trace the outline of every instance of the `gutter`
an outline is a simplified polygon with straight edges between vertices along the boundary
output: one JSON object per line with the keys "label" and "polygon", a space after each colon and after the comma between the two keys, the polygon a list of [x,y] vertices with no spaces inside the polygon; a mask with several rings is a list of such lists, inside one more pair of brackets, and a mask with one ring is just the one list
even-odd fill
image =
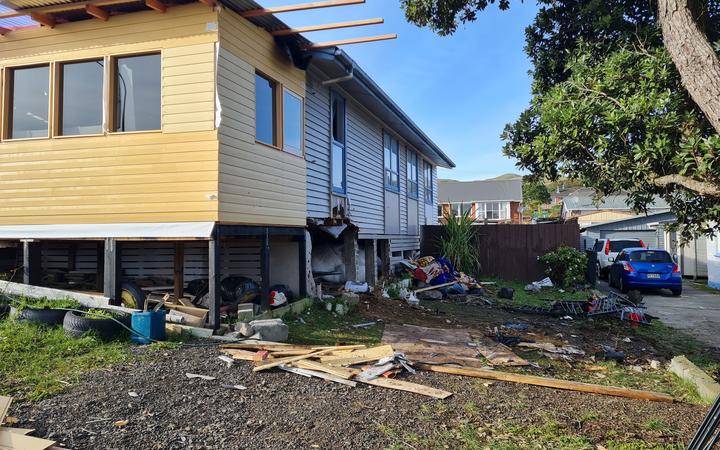
{"label": "gutter", "polygon": [[410,118],[375,82],[371,77],[367,74],[342,50],[336,47],[333,51],[313,51],[309,54],[314,58],[318,58],[326,60],[334,60],[345,68],[348,73],[343,79],[327,80],[335,83],[354,79],[359,83],[404,123],[411,131],[417,135],[424,144],[442,160],[445,162],[448,168],[453,168],[457,166],[454,163]]}

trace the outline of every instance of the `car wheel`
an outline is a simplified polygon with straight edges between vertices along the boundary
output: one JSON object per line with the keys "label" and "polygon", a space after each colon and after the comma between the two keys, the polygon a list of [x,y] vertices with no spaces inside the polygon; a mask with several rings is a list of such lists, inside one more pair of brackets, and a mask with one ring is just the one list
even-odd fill
{"label": "car wheel", "polygon": [[135,283],[128,281],[123,281],[121,287],[121,305],[127,308],[143,310],[145,303],[145,295],[140,287]]}
{"label": "car wheel", "polygon": [[682,292],[682,288],[679,288],[675,289],[671,289],[672,295],[676,297],[677,297],[681,296]]}
{"label": "car wheel", "polygon": [[621,293],[625,294],[630,291],[629,290],[629,289],[625,284],[622,277],[619,277],[618,284],[618,289],[619,289]]}

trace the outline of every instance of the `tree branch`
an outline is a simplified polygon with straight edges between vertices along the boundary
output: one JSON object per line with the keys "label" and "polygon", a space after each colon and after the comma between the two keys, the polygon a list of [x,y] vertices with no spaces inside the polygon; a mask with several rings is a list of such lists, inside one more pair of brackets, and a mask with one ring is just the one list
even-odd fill
{"label": "tree branch", "polygon": [[720,197],[720,187],[714,184],[707,182],[699,181],[692,178],[675,174],[673,175],[667,175],[658,177],[654,180],[654,184],[659,187],[666,187],[670,185],[678,185],[702,195],[713,197]]}
{"label": "tree branch", "polygon": [[720,62],[706,36],[695,19],[693,12],[698,0],[658,0],[658,15],[662,30],[664,43],[681,77],[682,83],[693,100],[702,111],[716,131],[720,134]]}

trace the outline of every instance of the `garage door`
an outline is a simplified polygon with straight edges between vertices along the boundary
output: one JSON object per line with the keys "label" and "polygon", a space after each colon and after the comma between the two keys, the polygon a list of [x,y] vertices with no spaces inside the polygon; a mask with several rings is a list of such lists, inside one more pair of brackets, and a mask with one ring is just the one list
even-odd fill
{"label": "garage door", "polygon": [[618,239],[640,239],[650,248],[663,248],[663,242],[658,242],[656,230],[605,230],[600,232],[601,238]]}

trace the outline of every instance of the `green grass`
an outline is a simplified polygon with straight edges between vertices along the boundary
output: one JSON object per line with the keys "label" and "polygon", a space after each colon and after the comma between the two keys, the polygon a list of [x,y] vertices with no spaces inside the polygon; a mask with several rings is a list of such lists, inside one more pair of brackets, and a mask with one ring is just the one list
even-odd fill
{"label": "green grass", "polygon": [[11,320],[1,320],[0,325],[0,394],[13,396],[20,399],[39,400],[58,393],[80,381],[84,373],[119,363],[130,357],[129,343],[120,341],[104,343],[90,335],[77,339],[65,337],[62,327],[47,327]]}
{"label": "green grass", "polygon": [[552,301],[563,300],[585,300],[590,296],[589,291],[584,291],[572,292],[569,290],[560,291],[560,288],[555,287],[549,288],[543,288],[539,293],[528,292],[524,291],[524,287],[529,283],[497,279],[484,279],[481,281],[494,281],[496,285],[486,286],[485,289],[491,294],[496,295],[500,288],[505,287],[512,287],[515,291],[514,296],[512,300],[506,299],[497,299],[496,302],[508,306],[549,306]]}
{"label": "green grass", "polygon": [[708,286],[707,280],[701,280],[703,281],[697,280],[699,281],[688,281],[688,282],[692,287],[709,293],[716,294],[720,294],[720,290],[712,288],[713,287]]}
{"label": "green grass", "polygon": [[[381,323],[365,328],[355,328],[351,325],[370,322],[371,321],[356,312],[343,316],[336,315],[315,304],[314,306],[300,315],[293,317],[289,317],[285,320],[289,327],[289,342],[298,344],[319,345],[357,344],[375,345],[379,343],[382,335],[383,327]],[[305,322],[301,323],[300,318]]]}
{"label": "green grass", "polygon": [[83,309],[82,305],[73,299],[55,300],[44,298],[14,297],[8,297],[7,298],[9,304],[20,310],[28,307],[40,309],[49,308],[53,308],[58,309],[62,308],[73,309]]}
{"label": "green grass", "polygon": [[684,355],[694,363],[711,375],[716,377],[720,372],[720,362],[716,359],[714,354],[710,354],[705,350],[706,346],[702,342],[680,330],[673,328],[667,326],[658,320],[654,320],[649,326],[644,326],[636,328],[636,334],[644,338],[653,343],[654,347],[661,352],[668,358],[672,358],[673,356]]}

